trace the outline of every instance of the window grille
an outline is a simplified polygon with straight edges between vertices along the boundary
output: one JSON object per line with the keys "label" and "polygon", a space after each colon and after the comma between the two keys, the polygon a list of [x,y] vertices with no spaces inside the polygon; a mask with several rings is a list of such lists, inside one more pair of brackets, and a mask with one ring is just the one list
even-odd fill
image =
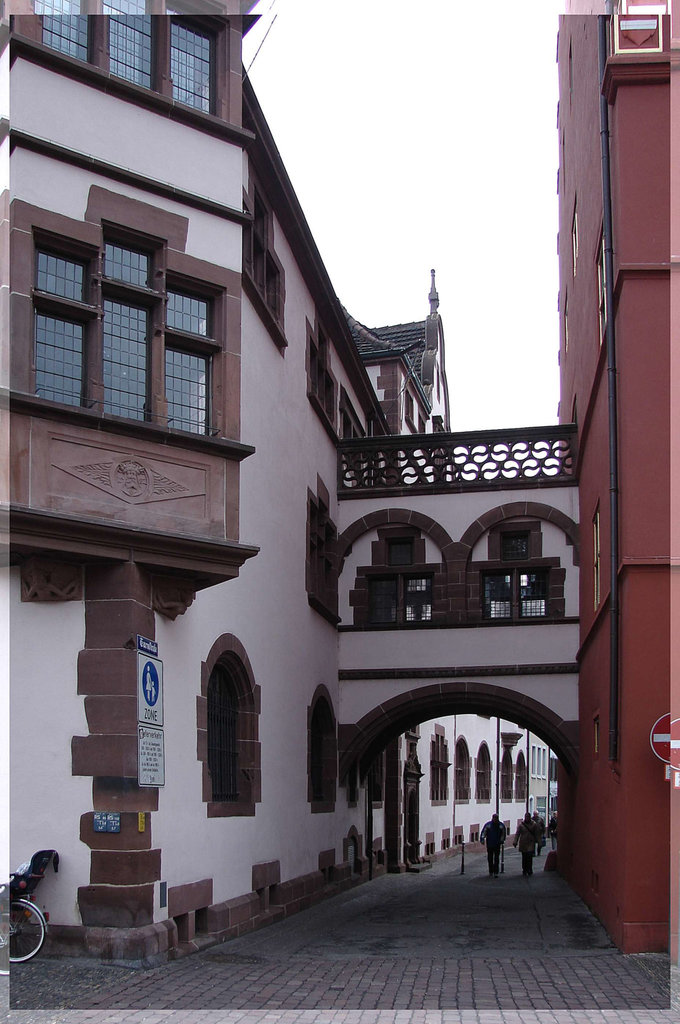
{"label": "window grille", "polygon": [[208,766],[211,778],[213,801],[233,801],[238,799],[238,761],[237,740],[238,702],[234,687],[226,670],[218,664],[211,674],[208,687],[207,702]]}

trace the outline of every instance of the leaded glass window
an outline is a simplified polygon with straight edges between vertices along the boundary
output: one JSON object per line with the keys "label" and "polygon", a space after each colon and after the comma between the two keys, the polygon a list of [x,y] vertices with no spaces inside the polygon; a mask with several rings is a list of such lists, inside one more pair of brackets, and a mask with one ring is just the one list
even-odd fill
{"label": "leaded glass window", "polygon": [[84,268],[81,263],[59,257],[46,252],[37,252],[37,264],[36,287],[41,290],[69,299],[83,301],[83,286]]}
{"label": "leaded glass window", "polygon": [[203,336],[207,336],[209,327],[208,322],[209,305],[207,301],[185,294],[173,291],[168,291],[167,316],[167,324],[169,328],[184,332]]}
{"label": "leaded glass window", "polygon": [[83,352],[83,325],[38,313],[35,318],[36,340],[36,393],[43,398],[72,405],[80,405],[81,399]]}
{"label": "leaded glass window", "polygon": [[520,605],[520,617],[546,616],[547,612],[547,579],[545,571],[519,573]]}
{"label": "leaded glass window", "polygon": [[407,622],[413,622],[430,621],[432,617],[432,580],[430,576],[420,578],[410,578],[405,581],[405,616]]}
{"label": "leaded glass window", "polygon": [[104,272],[106,277],[123,282],[143,287],[149,287],[149,256],[138,251],[122,247],[108,242],[105,246]]}
{"label": "leaded glass window", "polygon": [[151,64],[152,43],[151,38],[151,15],[115,15],[109,17],[109,68],[112,74],[146,88],[150,88],[152,83]]}
{"label": "leaded glass window", "polygon": [[88,60],[88,20],[86,15],[80,14],[80,0],[35,0],[34,8],[36,15],[42,15],[42,40],[45,45],[80,60]]}
{"label": "leaded glass window", "polygon": [[487,574],[484,578],[484,616],[491,619],[502,618],[510,618],[512,614],[512,573],[503,574]]}
{"label": "leaded glass window", "polygon": [[371,580],[369,586],[370,618],[372,622],[377,624],[397,622],[398,582],[396,578],[391,579],[385,579]]}
{"label": "leaded glass window", "polygon": [[166,395],[168,403],[168,425],[173,428],[199,433],[206,433],[207,423],[208,358],[173,349],[166,349],[166,368],[165,373]]}
{"label": "leaded glass window", "polygon": [[147,338],[148,316],[147,311],[118,301],[104,300],[103,355],[104,412],[140,420],[145,418],[147,385]]}
{"label": "leaded glass window", "polygon": [[212,99],[211,81],[212,77],[211,37],[179,22],[173,22],[171,28],[171,76],[173,84],[173,96],[175,100],[206,112],[210,112]]}

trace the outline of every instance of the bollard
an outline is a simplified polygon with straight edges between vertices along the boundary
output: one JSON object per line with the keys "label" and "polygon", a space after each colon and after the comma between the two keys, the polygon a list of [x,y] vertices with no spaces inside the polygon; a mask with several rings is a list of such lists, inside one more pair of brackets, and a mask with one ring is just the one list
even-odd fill
{"label": "bollard", "polygon": [[461,866],[460,873],[464,875],[465,869],[464,863],[465,849],[465,845],[464,840],[461,845],[462,847],[461,862]]}
{"label": "bollard", "polygon": [[504,841],[501,845],[500,869],[500,873],[503,874],[504,872]]}

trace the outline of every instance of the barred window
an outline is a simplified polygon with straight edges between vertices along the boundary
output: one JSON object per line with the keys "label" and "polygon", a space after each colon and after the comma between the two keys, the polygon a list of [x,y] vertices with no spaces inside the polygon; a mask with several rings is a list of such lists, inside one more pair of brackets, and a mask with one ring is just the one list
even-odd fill
{"label": "barred window", "polygon": [[470,800],[470,757],[468,747],[466,742],[462,737],[456,742],[455,755],[455,800]]}
{"label": "barred window", "polygon": [[504,801],[511,801],[513,798],[513,770],[512,757],[509,751],[506,749],[503,754],[501,762],[501,789],[500,798]]}
{"label": "barred window", "polygon": [[520,751],[518,755],[515,770],[515,800],[522,801],[526,800],[527,790],[527,772],[524,754]]}
{"label": "barred window", "polygon": [[430,801],[442,803],[448,801],[448,769],[450,765],[448,758],[448,746],[445,736],[439,733],[435,733],[431,740],[430,765]]}
{"label": "barred window", "polygon": [[238,705],[238,698],[233,684],[226,669],[218,664],[212,671],[208,685],[207,702],[208,765],[211,780],[213,801],[234,801],[238,799],[238,749],[237,745]]}
{"label": "barred window", "polygon": [[478,751],[476,766],[476,799],[479,801],[488,802],[491,798],[491,761],[488,748],[486,744],[482,743]]}

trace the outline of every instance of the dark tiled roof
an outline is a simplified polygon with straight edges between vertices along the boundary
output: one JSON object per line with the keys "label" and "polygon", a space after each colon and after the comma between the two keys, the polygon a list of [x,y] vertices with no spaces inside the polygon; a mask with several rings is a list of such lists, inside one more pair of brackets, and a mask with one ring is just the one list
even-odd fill
{"label": "dark tiled roof", "polygon": [[363,359],[367,361],[371,356],[390,355],[405,355],[413,365],[416,373],[420,375],[423,354],[425,347],[425,321],[374,328],[368,328],[358,322],[345,310],[346,315],[351,332],[358,350]]}

